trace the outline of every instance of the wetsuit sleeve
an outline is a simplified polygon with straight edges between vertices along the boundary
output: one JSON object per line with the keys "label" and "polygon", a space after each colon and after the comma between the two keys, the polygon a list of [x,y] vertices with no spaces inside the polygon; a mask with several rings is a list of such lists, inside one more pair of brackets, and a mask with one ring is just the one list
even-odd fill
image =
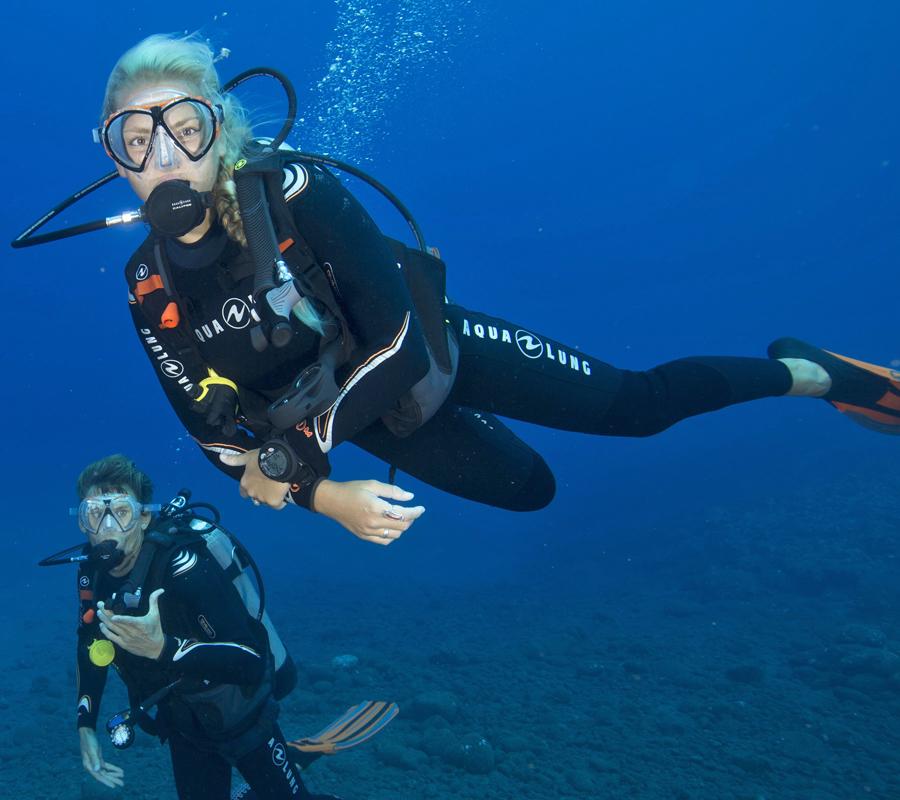
{"label": "wetsuit sleeve", "polygon": [[[315,435],[292,445],[305,447],[305,453],[315,446],[324,453],[378,419],[428,371],[428,354],[406,283],[389,244],[367,212],[333,175],[318,167],[308,167],[308,187],[290,203],[297,229],[325,270],[356,343],[348,363],[338,374],[340,390],[338,399],[328,411],[318,417],[312,427]],[[302,459],[304,450],[297,450]]]}
{"label": "wetsuit sleeve", "polygon": [[77,728],[88,727],[95,730],[101,700],[106,683],[108,668],[95,665],[89,660],[88,649],[93,639],[89,631],[82,626],[78,631],[77,642],[76,666],[77,704]]}
{"label": "wetsuit sleeve", "polygon": [[130,299],[129,306],[136,333],[172,408],[186,429],[213,465],[235,480],[240,480],[244,469],[237,467],[229,467],[219,460],[219,453],[242,453],[259,446],[250,434],[239,428],[233,436],[225,436],[220,429],[207,424],[203,415],[190,408],[192,402],[185,383],[180,380],[180,376],[167,377],[159,367],[160,360],[181,363],[174,355],[169,353],[148,322],[137,303]]}
{"label": "wetsuit sleeve", "polygon": [[197,552],[187,549],[176,552],[163,587],[166,591],[160,598],[162,632],[166,633],[166,608],[178,607],[183,617],[197,625],[196,635],[187,639],[167,634],[164,648],[158,660],[177,674],[194,679],[205,679],[215,683],[256,684],[264,678],[268,657],[268,646],[262,625],[254,625],[236,590],[219,566]]}

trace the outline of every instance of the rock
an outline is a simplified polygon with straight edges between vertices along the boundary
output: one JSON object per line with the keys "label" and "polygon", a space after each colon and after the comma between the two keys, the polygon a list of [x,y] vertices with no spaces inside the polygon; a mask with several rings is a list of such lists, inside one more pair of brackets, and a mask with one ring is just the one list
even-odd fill
{"label": "rock", "polygon": [[455,764],[460,763],[462,756],[462,746],[456,735],[448,727],[427,729],[422,739],[422,749],[428,755],[437,757],[448,763]]}
{"label": "rock", "polygon": [[606,672],[605,665],[598,661],[592,661],[588,662],[582,663],[576,667],[576,675],[579,677],[595,678],[605,676]]}
{"label": "rock", "polygon": [[887,638],[883,631],[874,626],[859,624],[851,624],[844,627],[838,634],[837,641],[842,643],[862,645],[868,647],[881,648],[885,643]]}
{"label": "rock", "polygon": [[359,663],[359,659],[357,656],[350,654],[343,654],[334,657],[331,662],[332,668],[339,670],[349,670],[355,668]]}
{"label": "rock", "polygon": [[501,734],[497,742],[498,748],[508,753],[532,751],[534,745],[533,741],[524,735],[513,732]]}
{"label": "rock", "polygon": [[292,710],[301,714],[316,713],[320,710],[320,701],[317,695],[309,691],[298,689],[293,692],[289,697]]}
{"label": "rock", "polygon": [[733,682],[751,685],[761,685],[765,679],[765,672],[762,667],[755,665],[740,665],[726,670],[725,674],[728,679]]}
{"label": "rock", "polygon": [[845,674],[854,674],[865,673],[887,678],[900,670],[900,656],[887,650],[874,649],[870,647],[860,647],[844,655],[840,661],[840,667]]}
{"label": "rock", "polygon": [[379,743],[376,749],[376,756],[385,765],[408,771],[415,770],[421,764],[427,761],[427,756],[420,751],[394,743]]}
{"label": "rock", "polygon": [[438,715],[451,722],[457,715],[459,706],[456,696],[450,692],[444,691],[429,691],[416,696],[404,711],[404,716],[409,719],[422,721],[433,715]]}
{"label": "rock", "polygon": [[572,769],[566,772],[566,779],[573,788],[580,792],[590,793],[594,796],[600,796],[590,771],[583,769]]}
{"label": "rock", "polygon": [[441,648],[430,655],[428,660],[430,664],[438,666],[451,667],[456,667],[461,666],[467,663],[467,659],[462,656],[453,650]]}
{"label": "rock", "polygon": [[462,756],[461,760],[463,768],[471,774],[486,775],[493,771],[495,764],[495,758],[493,749],[487,739],[477,734],[467,734],[461,741]]}
{"label": "rock", "polygon": [[763,757],[751,754],[735,754],[730,758],[734,764],[749,774],[758,776],[762,776],[771,773],[773,768],[769,760]]}

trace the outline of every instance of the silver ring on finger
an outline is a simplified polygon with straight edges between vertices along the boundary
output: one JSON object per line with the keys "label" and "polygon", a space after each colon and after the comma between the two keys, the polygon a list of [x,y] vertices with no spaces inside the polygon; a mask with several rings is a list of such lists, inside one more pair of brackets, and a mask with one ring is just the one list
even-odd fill
{"label": "silver ring on finger", "polygon": [[251,498],[254,505],[254,506],[258,506],[260,505],[260,501],[259,500],[255,498]]}

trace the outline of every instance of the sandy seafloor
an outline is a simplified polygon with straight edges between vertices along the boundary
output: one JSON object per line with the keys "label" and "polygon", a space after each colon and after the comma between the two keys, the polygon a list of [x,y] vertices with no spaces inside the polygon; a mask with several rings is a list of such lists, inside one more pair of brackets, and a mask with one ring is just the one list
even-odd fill
{"label": "sandy seafloor", "polygon": [[[701,501],[693,512],[609,535],[606,553],[523,575],[521,581],[464,589],[425,585],[415,579],[391,587],[359,584],[337,591],[337,578],[316,580],[298,589],[286,571],[269,570],[269,606],[301,667],[301,684],[284,705],[281,725],[289,735],[311,734],[343,709],[364,698],[395,698],[402,714],[378,739],[350,753],[319,761],[307,775],[311,787],[353,798],[479,798],[701,800],[841,800],[900,798],[900,594],[897,523],[899,479],[859,474],[801,487],[735,509]],[[105,755],[126,770],[127,788],[116,793],[95,783],[81,770],[73,711],[72,629],[51,637],[34,633],[30,615],[19,615],[10,639],[20,645],[0,655],[5,682],[0,697],[0,796],[27,798],[174,798],[167,751],[144,734],[130,751]],[[125,703],[116,679],[107,688],[101,719]],[[341,653],[359,657],[357,669],[334,669],[330,660]]]}

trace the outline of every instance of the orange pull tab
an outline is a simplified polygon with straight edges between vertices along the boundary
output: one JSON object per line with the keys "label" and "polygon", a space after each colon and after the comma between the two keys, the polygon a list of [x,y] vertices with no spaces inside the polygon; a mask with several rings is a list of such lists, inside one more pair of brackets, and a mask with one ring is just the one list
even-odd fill
{"label": "orange pull tab", "polygon": [[95,616],[95,612],[93,608],[89,608],[82,616],[82,621],[86,624],[91,624],[94,620]]}
{"label": "orange pull tab", "polygon": [[161,327],[168,329],[177,327],[180,319],[177,304],[173,301],[167,305],[161,317]]}
{"label": "orange pull tab", "polygon": [[292,246],[296,243],[294,242],[293,238],[289,238],[279,243],[279,252],[283,253]]}

